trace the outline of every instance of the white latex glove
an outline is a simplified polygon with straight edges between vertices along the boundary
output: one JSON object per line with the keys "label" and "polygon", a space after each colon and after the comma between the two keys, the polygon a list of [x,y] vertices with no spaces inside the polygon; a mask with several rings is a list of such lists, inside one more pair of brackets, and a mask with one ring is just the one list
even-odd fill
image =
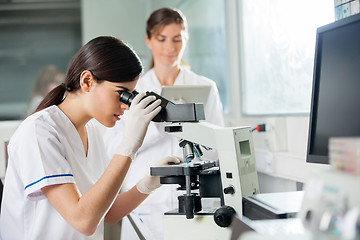
{"label": "white latex glove", "polygon": [[[145,177],[140,180],[136,185],[138,191],[144,194],[149,194],[161,186],[160,180],[160,176],[152,176],[148,173]],[[176,156],[169,156],[159,161],[154,165],[157,166],[165,166],[169,164],[170,163],[178,163],[183,162],[185,161],[181,158]]]}
{"label": "white latex glove", "polygon": [[[120,145],[115,149],[115,154],[119,154],[124,156],[128,156],[133,159],[134,159],[135,154],[142,144],[149,124],[152,119],[160,112],[161,108],[159,105],[161,104],[161,100],[156,100],[156,96],[150,96],[144,97],[147,95],[144,93],[140,93],[136,95],[132,101],[130,108],[125,120],[125,128],[123,136]],[[152,103],[150,102],[155,101]]]}

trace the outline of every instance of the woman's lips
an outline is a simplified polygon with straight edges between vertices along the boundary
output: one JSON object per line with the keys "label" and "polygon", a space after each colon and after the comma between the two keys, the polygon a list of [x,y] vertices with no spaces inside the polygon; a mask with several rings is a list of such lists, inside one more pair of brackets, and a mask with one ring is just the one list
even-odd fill
{"label": "woman's lips", "polygon": [[121,118],[121,114],[114,114],[114,117],[118,120],[122,119]]}
{"label": "woman's lips", "polygon": [[170,59],[176,58],[176,56],[172,55],[164,55],[165,58]]}

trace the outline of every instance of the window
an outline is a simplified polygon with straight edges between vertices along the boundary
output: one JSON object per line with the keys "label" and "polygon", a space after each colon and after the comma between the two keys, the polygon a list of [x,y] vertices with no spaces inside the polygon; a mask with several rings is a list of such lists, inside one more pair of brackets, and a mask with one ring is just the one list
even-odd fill
{"label": "window", "polygon": [[315,1],[309,0],[243,0],[239,14],[241,38],[242,80],[241,85],[242,105],[243,115],[275,115],[308,114],[310,109],[311,91],[316,31],[318,27],[334,21],[334,0],[319,0]]}
{"label": "window", "polygon": [[217,0],[209,2],[208,0],[199,0],[195,1],[191,0],[186,1],[182,1],[179,5],[175,7],[182,11],[186,17],[188,22],[189,32],[190,37],[189,42],[184,54],[184,60],[190,64],[191,68],[195,73],[206,77],[216,82],[225,113],[227,109],[226,94],[226,52],[225,29],[225,6],[223,0]]}
{"label": "window", "polygon": [[81,46],[81,26],[80,1],[62,1],[18,3],[0,3],[0,82],[1,86],[0,91],[0,120],[14,120],[23,119],[27,114],[26,108],[31,94],[33,83],[40,69],[47,64],[53,64],[57,66],[65,72],[68,62],[74,54]]}

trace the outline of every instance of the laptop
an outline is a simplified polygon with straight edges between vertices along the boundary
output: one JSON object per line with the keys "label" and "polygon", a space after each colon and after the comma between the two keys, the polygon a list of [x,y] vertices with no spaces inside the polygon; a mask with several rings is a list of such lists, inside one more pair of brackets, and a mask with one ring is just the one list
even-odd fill
{"label": "laptop", "polygon": [[203,103],[205,108],[210,94],[211,86],[207,85],[175,85],[173,86],[162,86],[161,94],[160,95],[165,98],[175,103]]}

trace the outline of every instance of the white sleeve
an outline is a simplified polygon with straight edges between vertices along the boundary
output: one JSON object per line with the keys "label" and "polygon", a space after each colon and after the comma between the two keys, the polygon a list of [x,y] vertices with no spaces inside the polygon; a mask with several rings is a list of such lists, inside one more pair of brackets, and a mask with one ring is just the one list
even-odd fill
{"label": "white sleeve", "polygon": [[224,126],[224,122],[223,109],[218,90],[215,83],[212,83],[210,92],[207,103],[205,109],[205,121],[221,126]]}
{"label": "white sleeve", "polygon": [[18,162],[19,171],[23,182],[26,196],[31,200],[36,200],[45,198],[40,189],[49,185],[67,183],[75,183],[72,170],[66,158],[65,150],[63,144],[60,142],[57,131],[53,128],[48,126],[45,122],[36,120],[34,124],[29,124],[24,130],[20,136],[18,135],[16,140],[17,144],[10,150],[14,160]]}

